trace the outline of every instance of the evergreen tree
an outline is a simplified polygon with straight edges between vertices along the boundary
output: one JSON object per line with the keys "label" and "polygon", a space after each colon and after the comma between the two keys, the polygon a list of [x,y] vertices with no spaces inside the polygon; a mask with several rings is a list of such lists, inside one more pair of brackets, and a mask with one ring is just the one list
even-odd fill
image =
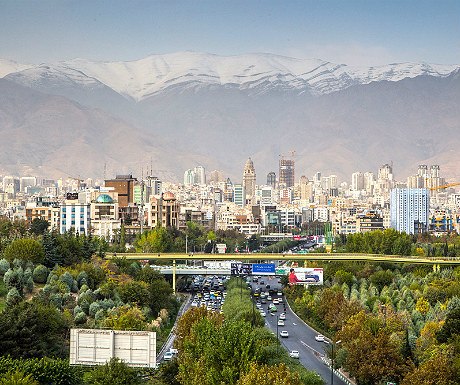
{"label": "evergreen tree", "polygon": [[59,254],[58,246],[55,233],[53,232],[45,232],[43,236],[43,247],[45,252],[44,265],[49,268],[53,268],[57,264],[62,266],[63,260],[62,255]]}

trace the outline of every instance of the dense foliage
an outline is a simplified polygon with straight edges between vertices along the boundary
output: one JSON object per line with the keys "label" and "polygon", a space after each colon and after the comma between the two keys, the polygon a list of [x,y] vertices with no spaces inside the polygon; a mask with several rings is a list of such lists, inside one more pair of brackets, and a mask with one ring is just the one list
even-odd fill
{"label": "dense foliage", "polygon": [[[460,327],[460,269],[446,268],[437,273],[425,268],[418,268],[410,265],[403,267],[387,264],[353,263],[332,262],[324,265],[325,275],[325,287],[311,287],[306,290],[302,287],[288,287],[285,291],[293,308],[300,316],[333,339],[342,341],[337,347],[337,363],[354,376],[360,385],[378,384],[388,382],[408,384],[453,384],[460,375]],[[433,376],[422,376],[437,363],[443,367],[450,366],[434,382],[430,382]]]}
{"label": "dense foliage", "polygon": [[[256,317],[248,292],[241,281],[231,281],[223,309],[223,315],[208,311],[204,308],[192,308],[180,319],[177,329],[177,336],[176,345],[179,349],[180,353],[177,361],[178,371],[176,378],[180,384],[187,385],[207,384],[211,385],[226,384],[245,384],[260,376],[264,378],[264,384],[282,385],[287,384],[323,384],[322,379],[317,375],[306,370],[287,356],[285,349],[277,349],[278,341],[274,335],[267,329],[263,327],[263,323],[258,312]],[[277,374],[280,369],[284,376]]]}

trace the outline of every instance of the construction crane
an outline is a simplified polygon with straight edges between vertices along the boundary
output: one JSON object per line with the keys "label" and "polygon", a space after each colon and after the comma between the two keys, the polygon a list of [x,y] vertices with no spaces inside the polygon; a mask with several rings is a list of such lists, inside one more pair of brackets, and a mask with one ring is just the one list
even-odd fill
{"label": "construction crane", "polygon": [[452,182],[454,183],[450,183],[435,187],[429,187],[428,189],[431,191],[435,191],[443,189],[445,189],[456,186],[460,185],[460,182]]}

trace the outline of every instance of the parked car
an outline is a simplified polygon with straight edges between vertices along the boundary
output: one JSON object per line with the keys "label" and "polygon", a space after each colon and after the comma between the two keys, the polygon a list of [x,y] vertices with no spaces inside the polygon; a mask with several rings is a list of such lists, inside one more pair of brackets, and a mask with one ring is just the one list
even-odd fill
{"label": "parked car", "polygon": [[285,324],[284,320],[280,319],[277,321],[277,325],[280,326],[285,326]]}
{"label": "parked car", "polygon": [[281,313],[279,317],[280,320],[285,320],[286,318],[286,314],[285,313]]}
{"label": "parked car", "polygon": [[299,359],[300,356],[299,351],[293,350],[289,353],[289,355],[291,358],[295,358]]}
{"label": "parked car", "polygon": [[319,334],[315,336],[315,340],[321,342],[325,342],[325,338],[324,335]]}
{"label": "parked car", "polygon": [[165,353],[163,357],[164,361],[168,361],[172,360],[172,359],[174,356],[175,355],[171,352],[169,351]]}
{"label": "parked car", "polygon": [[280,333],[279,333],[282,338],[286,338],[290,336],[289,335],[288,331],[282,330],[284,331],[280,331]]}

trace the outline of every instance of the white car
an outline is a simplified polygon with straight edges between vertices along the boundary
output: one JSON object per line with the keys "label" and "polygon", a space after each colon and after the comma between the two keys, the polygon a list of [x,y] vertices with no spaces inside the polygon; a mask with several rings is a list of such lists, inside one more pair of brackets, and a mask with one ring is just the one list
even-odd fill
{"label": "white car", "polygon": [[260,311],[260,313],[262,317],[266,317],[266,312],[264,311]]}
{"label": "white car", "polygon": [[324,335],[319,334],[315,336],[315,340],[320,342],[324,342],[326,341]]}
{"label": "white car", "polygon": [[289,355],[291,358],[295,358],[299,359],[300,356],[299,351],[294,350],[290,352]]}
{"label": "white car", "polygon": [[172,352],[169,351],[165,353],[163,357],[164,361],[169,361],[173,359],[174,355]]}
{"label": "white car", "polygon": [[279,319],[277,323],[278,326],[285,326],[285,324],[284,320],[280,319]]}
{"label": "white car", "polygon": [[279,303],[278,299],[274,298],[273,300],[273,304],[275,305],[279,304]]}
{"label": "white car", "polygon": [[279,333],[282,338],[286,338],[290,336],[289,335],[288,331],[280,331],[280,333]]}
{"label": "white car", "polygon": [[281,313],[279,317],[280,320],[285,320],[286,318],[286,314],[285,313]]}

